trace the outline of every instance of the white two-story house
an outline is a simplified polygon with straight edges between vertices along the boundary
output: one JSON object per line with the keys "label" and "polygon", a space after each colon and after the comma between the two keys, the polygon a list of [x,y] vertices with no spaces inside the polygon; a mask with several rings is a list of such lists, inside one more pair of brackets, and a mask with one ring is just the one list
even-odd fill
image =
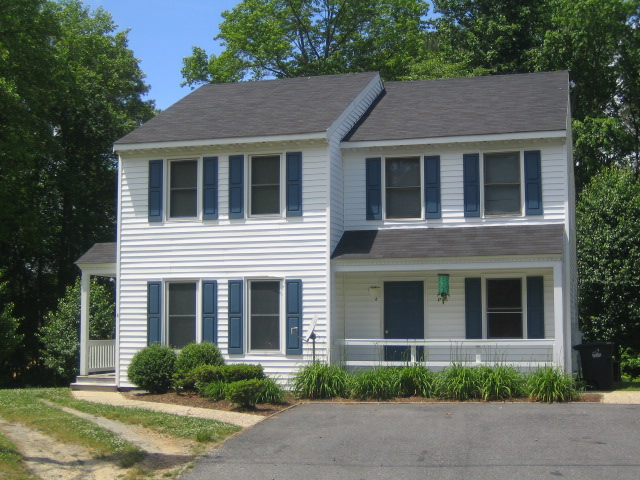
{"label": "white two-story house", "polygon": [[[409,82],[382,82],[377,72],[203,86],[114,144],[119,157],[117,242],[97,245],[77,262],[83,272],[81,374],[112,369],[109,385],[128,388],[127,368],[134,353],[157,341],[178,349],[190,342],[215,341],[229,363],[261,363],[267,373],[285,382],[303,365],[314,359],[351,367],[403,364],[416,361],[437,369],[458,361],[474,365],[501,362],[528,369],[551,364],[572,371],[572,336],[577,335],[574,199],[568,72],[543,73]],[[116,340],[100,344],[87,339],[89,275],[108,275],[117,278]]]}

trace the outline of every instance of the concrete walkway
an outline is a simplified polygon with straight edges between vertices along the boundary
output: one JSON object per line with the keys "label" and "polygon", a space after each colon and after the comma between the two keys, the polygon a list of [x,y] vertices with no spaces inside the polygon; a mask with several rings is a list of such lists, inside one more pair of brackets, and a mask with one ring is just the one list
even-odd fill
{"label": "concrete walkway", "polygon": [[78,399],[103,404],[133,408],[138,408],[185,416],[204,418],[224,422],[243,427],[250,427],[264,420],[267,417],[256,415],[202,408],[160,403],[133,400],[129,399],[117,392],[89,391],[72,391],[73,396]]}
{"label": "concrete walkway", "polygon": [[640,391],[613,391],[603,393],[602,403],[611,404],[640,404]]}

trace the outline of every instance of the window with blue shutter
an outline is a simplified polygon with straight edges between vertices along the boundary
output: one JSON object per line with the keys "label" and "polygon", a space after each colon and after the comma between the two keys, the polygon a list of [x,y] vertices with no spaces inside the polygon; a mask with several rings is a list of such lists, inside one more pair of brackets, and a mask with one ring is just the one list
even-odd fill
{"label": "window with blue shutter", "polygon": [[202,195],[203,213],[203,219],[207,220],[218,219],[218,157],[204,157],[203,162],[203,191]]}
{"label": "window with blue shutter", "polygon": [[235,219],[240,218],[244,218],[244,155],[233,155],[229,157],[229,218]]}
{"label": "window with blue shutter", "polygon": [[524,151],[524,158],[525,184],[525,213],[528,215],[543,215],[542,196],[541,158],[541,151]]}
{"label": "window with blue shutter", "polygon": [[243,280],[230,280],[228,284],[228,352],[231,354],[243,354]]}
{"label": "window with blue shutter", "polygon": [[202,286],[202,340],[205,341],[215,343],[217,344],[218,340],[217,323],[217,281],[203,281]]}
{"label": "window with blue shutter", "polygon": [[481,283],[481,278],[465,278],[465,316],[466,338],[469,339],[482,339],[482,306]]}
{"label": "window with blue shutter", "polygon": [[163,218],[163,160],[150,160],[149,165],[148,194],[148,222],[162,222]]}
{"label": "window with blue shutter", "polygon": [[286,280],[286,354],[302,354],[302,280]]}
{"label": "window with blue shutter", "polygon": [[147,341],[148,345],[161,342],[161,331],[162,319],[161,315],[162,295],[162,282],[148,282],[147,289]]}
{"label": "window with blue shutter", "polygon": [[441,199],[440,176],[440,156],[424,156],[424,168],[425,204],[425,215],[427,219],[436,219],[441,218]]}
{"label": "window with blue shutter", "polygon": [[286,155],[286,216],[302,216],[302,152],[288,152]]}
{"label": "window with blue shutter", "polygon": [[544,301],[543,278],[541,275],[536,277],[527,277],[527,337],[533,339],[544,339]]}
{"label": "window with blue shutter", "polygon": [[480,217],[480,187],[479,164],[479,154],[463,154],[463,177],[464,199],[464,217]]}
{"label": "window with blue shutter", "polygon": [[381,188],[381,158],[368,158],[366,161],[366,220],[382,220]]}

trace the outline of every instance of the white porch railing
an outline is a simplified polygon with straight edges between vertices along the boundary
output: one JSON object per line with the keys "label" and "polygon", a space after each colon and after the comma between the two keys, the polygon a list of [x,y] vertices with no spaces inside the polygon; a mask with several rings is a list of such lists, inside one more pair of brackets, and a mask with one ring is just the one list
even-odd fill
{"label": "white porch railing", "polygon": [[88,340],[88,372],[90,373],[115,370],[115,339],[108,340]]}
{"label": "white porch railing", "polygon": [[[472,366],[503,364],[524,368],[536,368],[554,365],[554,339],[506,340],[478,340],[456,339],[422,340],[384,339],[335,339],[334,344],[342,348],[342,352],[337,352],[340,363],[348,367],[379,366],[402,366],[408,363],[419,363],[429,367],[446,367],[456,363]],[[385,360],[385,347],[407,347],[410,354],[400,361]],[[423,352],[418,351],[418,347],[423,347]]]}

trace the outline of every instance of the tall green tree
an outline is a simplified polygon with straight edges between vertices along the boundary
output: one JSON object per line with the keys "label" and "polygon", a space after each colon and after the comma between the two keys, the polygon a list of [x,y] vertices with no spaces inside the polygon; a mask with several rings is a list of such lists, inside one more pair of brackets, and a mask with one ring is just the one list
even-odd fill
{"label": "tall green tree", "polygon": [[629,347],[636,352],[640,352],[640,258],[640,178],[631,168],[614,166],[603,169],[591,179],[579,196],[577,208],[578,266],[579,290],[579,316],[581,329],[587,340],[612,341],[623,347]]}
{"label": "tall green tree", "polygon": [[422,55],[426,45],[426,18],[429,3],[423,0],[244,0],[230,11],[225,11],[217,38],[226,49],[219,55],[209,55],[200,47],[194,47],[191,56],[184,59],[183,75],[185,84],[190,86],[209,82],[218,83],[272,77],[276,78],[378,70],[387,81],[408,75],[410,66]]}
{"label": "tall green tree", "polygon": [[21,326],[27,348],[20,351],[22,357],[15,359],[16,367],[36,358],[39,345],[35,336],[44,316],[78,274],[73,263],[95,241],[112,241],[115,231],[115,157],[112,151],[113,142],[153,115],[153,103],[142,98],[148,89],[137,61],[127,45],[127,32],[118,32],[109,14],[101,9],[91,11],[76,0],[4,0],[0,5],[0,203],[0,266],[5,272],[9,299],[15,306],[16,316],[23,318]]}

